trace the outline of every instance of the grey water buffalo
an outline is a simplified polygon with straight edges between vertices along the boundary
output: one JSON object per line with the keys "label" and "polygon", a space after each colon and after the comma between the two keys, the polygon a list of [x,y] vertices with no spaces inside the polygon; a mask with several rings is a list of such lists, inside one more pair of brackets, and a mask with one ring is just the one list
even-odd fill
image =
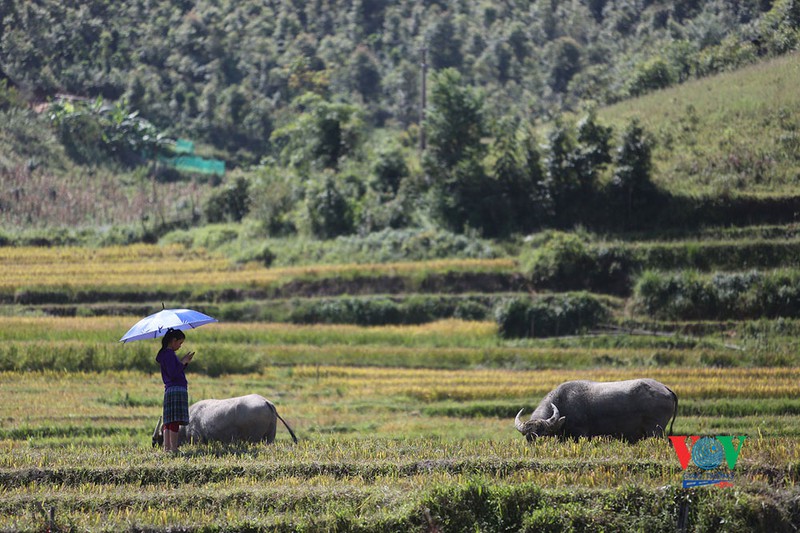
{"label": "grey water buffalo", "polygon": [[550,436],[568,438],[607,436],[633,442],[649,437],[664,436],[666,427],[672,417],[672,425],[677,414],[678,400],[677,395],[665,385],[653,379],[635,379],[615,382],[597,382],[584,380],[564,382],[545,396],[534,411],[528,421],[522,422],[520,418],[524,408],[519,411],[515,419],[515,427],[530,441],[537,437]]}
{"label": "grey water buffalo", "polygon": [[[239,442],[260,442],[273,443],[276,434],[277,420],[282,421],[296,444],[298,441],[292,429],[278,413],[273,403],[256,393],[244,396],[224,399],[208,399],[199,401],[189,406],[189,423],[180,427],[179,436],[179,444],[187,442],[204,443],[215,441],[226,443]],[[160,417],[153,435],[153,446],[163,444],[162,421]]]}

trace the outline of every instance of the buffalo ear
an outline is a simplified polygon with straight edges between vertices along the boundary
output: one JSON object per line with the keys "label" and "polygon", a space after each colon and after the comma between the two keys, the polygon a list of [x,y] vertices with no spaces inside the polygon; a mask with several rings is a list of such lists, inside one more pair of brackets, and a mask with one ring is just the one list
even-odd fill
{"label": "buffalo ear", "polygon": [[565,422],[565,417],[563,416],[553,423],[551,430],[554,434],[560,431],[563,426]]}

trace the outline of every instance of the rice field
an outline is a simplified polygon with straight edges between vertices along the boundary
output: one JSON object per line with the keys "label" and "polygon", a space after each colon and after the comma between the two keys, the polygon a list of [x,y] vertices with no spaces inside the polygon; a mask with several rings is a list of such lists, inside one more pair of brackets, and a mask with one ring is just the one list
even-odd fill
{"label": "rice field", "polygon": [[512,271],[515,263],[512,259],[457,260],[349,265],[322,265],[275,268],[268,269],[257,263],[240,264],[202,249],[194,250],[178,246],[134,245],[123,247],[108,247],[93,249],[74,247],[0,247],[0,268],[4,273],[0,281],[0,294],[12,295],[21,290],[35,290],[65,291],[88,290],[102,292],[129,290],[165,291],[198,290],[209,288],[266,288],[297,279],[344,278],[357,274],[362,277],[395,275],[422,276],[426,274],[459,271]]}
{"label": "rice field", "polygon": [[[0,309],[0,531],[676,531],[792,531],[800,525],[800,399],[797,394],[800,375],[793,325],[708,328],[706,333],[644,336],[612,333],[553,339],[501,340],[494,322],[451,319],[411,326],[304,325],[225,321],[188,332],[185,348],[198,352],[188,374],[191,401],[258,393],[270,399],[301,440],[295,445],[280,424],[274,444],[185,445],[175,457],[151,447],[151,434],[161,410],[162,383],[154,359],[158,341],[117,342],[139,315],[51,317],[40,310],[6,302]],[[674,435],[745,437],[733,473],[733,487],[684,489],[681,463],[668,439],[649,439],[633,445],[607,439],[568,441],[541,438],[529,444],[514,428],[514,417],[521,408],[530,413],[544,394],[563,381],[574,379],[615,380],[650,376],[670,386],[680,398]],[[362,266],[324,267],[282,271],[233,264],[205,252],[147,246],[138,250],[0,249],[0,263],[14,266],[2,291],[43,290],[68,284],[101,293],[121,283],[148,285],[163,263],[204,288],[244,283],[236,274],[263,284],[268,276],[348,276]],[[512,262],[439,262],[374,266],[366,275],[402,272],[511,270]],[[69,276],[55,274],[59,264]]]}
{"label": "rice field", "polygon": [[[154,362],[148,370],[59,371],[55,362],[49,370],[0,372],[0,531],[78,530],[83,531],[155,530],[218,531],[459,531],[464,529],[536,531],[622,529],[636,523],[641,531],[674,531],[682,502],[691,500],[688,519],[701,530],[746,531],[775,512],[787,527],[796,522],[797,482],[800,475],[800,401],[797,396],[798,367],[608,366],[554,368],[542,351],[541,369],[489,368],[467,363],[458,368],[338,364],[331,351],[323,351],[324,364],[264,364],[252,373],[189,373],[191,400],[258,393],[270,398],[301,440],[296,446],[281,426],[274,445],[186,445],[179,456],[169,457],[151,446],[151,433],[160,411],[161,382]],[[735,472],[735,489],[681,489],[682,470],[669,441],[652,439],[632,445],[604,439],[573,442],[544,439],[528,444],[514,428],[513,417],[520,408],[532,409],[547,390],[568,379],[616,380],[647,375],[666,383],[680,396],[675,435],[747,435]],[[318,349],[335,342],[343,349],[380,351],[406,338],[405,349],[434,359],[448,340],[460,339],[465,352],[482,352],[493,337],[493,324],[447,321],[415,327],[358,328],[353,326],[293,327],[271,324],[213,324],[190,333],[187,343],[198,352],[197,362],[223,344],[231,345],[230,354],[277,349],[293,337],[299,353],[314,346],[298,341],[316,329]],[[4,317],[0,321],[5,343],[32,343],[44,350],[69,342],[77,349],[105,345],[118,356],[156,349],[155,340],[122,345],[114,339],[134,317],[55,318],[51,317]]]}

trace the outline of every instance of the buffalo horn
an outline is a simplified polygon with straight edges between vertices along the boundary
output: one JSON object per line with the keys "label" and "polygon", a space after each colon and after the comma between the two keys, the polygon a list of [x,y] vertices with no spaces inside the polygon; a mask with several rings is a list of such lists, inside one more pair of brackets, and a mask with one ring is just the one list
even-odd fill
{"label": "buffalo horn", "polygon": [[152,437],[154,443],[157,441],[162,428],[162,422],[163,418],[164,417],[160,416]]}
{"label": "buffalo horn", "polygon": [[558,409],[555,405],[555,404],[551,403],[551,405],[553,409],[553,414],[547,421],[549,425],[555,424],[558,420],[560,416],[560,413]]}
{"label": "buffalo horn", "polygon": [[515,426],[518,431],[523,432],[524,432],[524,424],[521,422],[520,417],[521,413],[525,410],[522,407],[516,416],[515,421]]}

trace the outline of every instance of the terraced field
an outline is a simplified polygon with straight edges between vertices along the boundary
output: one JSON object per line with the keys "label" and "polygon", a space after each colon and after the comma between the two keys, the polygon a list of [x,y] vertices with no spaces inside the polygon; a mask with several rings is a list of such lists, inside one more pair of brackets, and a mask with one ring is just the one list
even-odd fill
{"label": "terraced field", "polygon": [[[36,254],[40,275],[23,282],[5,278],[0,335],[0,530],[185,531],[620,531],[676,531],[792,531],[800,525],[800,433],[795,320],[664,322],[628,312],[624,298],[605,300],[613,311],[613,321],[598,330],[557,338],[502,339],[491,316],[478,320],[443,317],[414,324],[365,325],[235,319],[226,289],[248,302],[239,276],[251,271],[253,280],[281,274],[253,266],[236,266],[214,256],[175,248],[144,247],[131,256],[108,249],[81,255],[80,251],[3,249],[0,262],[17,263],[18,254]],[[548,390],[568,379],[614,380],[644,376],[653,377],[672,387],[681,399],[674,434],[745,436],[730,488],[682,489],[683,471],[670,441],[651,439],[634,445],[603,439],[576,442],[542,439],[528,444],[514,428],[513,417],[523,406],[528,412]],[[189,377],[191,400],[258,393],[270,398],[301,440],[295,445],[281,426],[273,445],[183,446],[180,456],[167,456],[151,447],[151,433],[160,411],[161,385],[155,362],[156,343],[145,341],[122,345],[116,341],[141,314],[159,309],[162,298],[169,306],[185,304],[229,314],[226,320],[189,332],[186,347],[197,352]],[[329,287],[325,295],[277,293],[264,284],[250,304],[264,307],[277,301],[332,305],[334,288],[353,287],[361,278],[404,280],[392,297],[437,296],[444,279],[511,279],[481,286],[473,301],[497,301],[522,294],[512,258],[492,263],[462,261],[375,267],[362,277],[357,265],[285,274],[281,287]],[[163,283],[150,289],[144,279],[161,262],[179,279],[182,261],[202,276],[197,283]],[[64,261],[74,266],[62,283],[37,284],[37,279],[58,279],[57,268]],[[115,275],[121,270],[142,275],[141,286]],[[139,286],[149,298],[129,302],[123,295],[136,294]],[[22,294],[37,294],[35,303],[21,301]],[[98,261],[109,266],[89,271]]]}

